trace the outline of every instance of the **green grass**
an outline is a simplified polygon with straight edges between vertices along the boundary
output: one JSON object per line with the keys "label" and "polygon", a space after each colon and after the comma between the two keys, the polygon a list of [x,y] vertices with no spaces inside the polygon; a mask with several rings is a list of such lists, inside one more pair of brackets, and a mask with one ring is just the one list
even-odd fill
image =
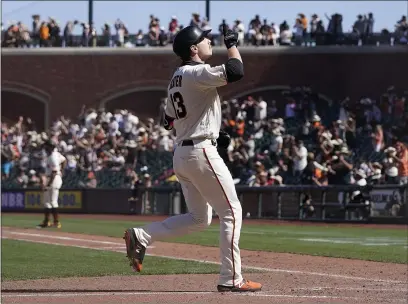
{"label": "green grass", "polygon": [[[241,249],[294,253],[320,256],[337,257],[386,262],[406,264],[408,253],[408,237],[407,230],[401,229],[345,227],[331,225],[301,226],[274,225],[272,221],[270,225],[246,225],[244,221],[240,242]],[[121,237],[125,228],[143,225],[143,223],[126,220],[113,220],[78,219],[73,215],[67,216],[63,215],[63,227],[61,231]],[[219,232],[218,224],[214,224],[203,232],[169,240],[167,241],[210,246],[218,246]],[[11,215],[3,214],[2,225],[26,228],[33,228],[41,219],[41,215]]]}
{"label": "green grass", "polygon": [[202,274],[215,273],[219,273],[219,266],[215,265],[196,262],[177,260],[171,260],[164,258],[146,256],[143,272],[139,274],[132,271],[124,254],[112,252],[63,246],[34,243],[22,241],[3,239],[1,248],[2,250],[2,273],[1,277],[3,281],[49,278],[78,277],[90,277],[114,275],[141,275],[164,274],[197,273]]}

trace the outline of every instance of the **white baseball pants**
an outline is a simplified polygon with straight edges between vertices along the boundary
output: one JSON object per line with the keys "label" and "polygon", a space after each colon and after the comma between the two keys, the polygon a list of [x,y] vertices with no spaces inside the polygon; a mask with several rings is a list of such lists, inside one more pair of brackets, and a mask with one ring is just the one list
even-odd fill
{"label": "white baseball pants", "polygon": [[174,169],[184,194],[189,213],[170,217],[162,222],[154,222],[143,227],[134,229],[137,237],[142,244],[147,247],[157,240],[179,236],[204,229],[211,224],[213,207],[220,219],[220,242],[221,266],[219,284],[227,286],[237,285],[242,282],[239,242],[242,223],[242,207],[237,195],[234,183],[231,175],[223,160],[219,155],[216,147],[212,145],[210,140],[194,140],[195,146],[177,146],[173,158]]}
{"label": "white baseball pants", "polygon": [[48,209],[54,208],[58,208],[58,203],[59,191],[62,185],[62,179],[61,175],[56,175],[50,187],[45,191],[44,196],[44,207]]}

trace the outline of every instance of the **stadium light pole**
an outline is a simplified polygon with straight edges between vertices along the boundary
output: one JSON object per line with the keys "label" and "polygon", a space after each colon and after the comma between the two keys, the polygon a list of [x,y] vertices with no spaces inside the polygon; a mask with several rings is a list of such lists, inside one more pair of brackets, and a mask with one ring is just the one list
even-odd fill
{"label": "stadium light pole", "polygon": [[88,3],[88,22],[89,26],[91,26],[93,22],[93,0],[89,0]]}
{"label": "stadium light pole", "polygon": [[209,22],[210,20],[210,0],[205,0],[206,6],[206,17]]}

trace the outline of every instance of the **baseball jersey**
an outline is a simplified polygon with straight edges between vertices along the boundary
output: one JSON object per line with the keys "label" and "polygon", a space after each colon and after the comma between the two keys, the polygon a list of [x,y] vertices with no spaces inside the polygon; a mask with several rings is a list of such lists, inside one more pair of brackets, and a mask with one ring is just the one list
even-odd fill
{"label": "baseball jersey", "polygon": [[47,160],[47,175],[51,175],[52,171],[56,171],[58,175],[59,174],[61,173],[61,165],[65,160],[66,159],[62,154],[57,151],[57,149],[54,149],[52,153],[50,155]]}
{"label": "baseball jersey", "polygon": [[174,122],[174,126],[177,136],[177,143],[183,140],[190,139],[217,139],[221,125],[221,105],[219,96],[216,88],[227,84],[227,78],[224,64],[213,67],[207,64],[195,62],[190,62],[180,67],[175,71],[168,87],[168,101],[165,112],[170,117],[175,118]]}

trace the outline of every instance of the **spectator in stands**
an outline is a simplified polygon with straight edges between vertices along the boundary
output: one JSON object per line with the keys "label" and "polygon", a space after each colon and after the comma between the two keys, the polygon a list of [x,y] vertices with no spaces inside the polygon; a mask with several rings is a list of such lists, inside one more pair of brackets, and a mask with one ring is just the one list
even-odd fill
{"label": "spectator in stands", "polygon": [[385,182],[388,184],[397,184],[398,176],[398,166],[397,162],[395,158],[397,154],[396,149],[393,147],[388,147],[388,148],[384,150],[385,156],[383,163],[385,171]]}
{"label": "spectator in stands", "polygon": [[304,32],[305,30],[303,26],[303,24],[300,18],[297,18],[295,22],[295,24],[293,28],[294,44],[298,46],[302,45],[304,36]]}
{"label": "spectator in stands", "polygon": [[1,152],[2,152],[1,158],[2,162],[2,178],[8,179],[7,178],[9,177],[11,169],[13,168],[15,160],[17,160],[19,156],[19,153],[16,147],[17,140],[13,137],[8,136],[6,141],[2,144]]}
{"label": "spectator in stands", "polygon": [[176,16],[172,16],[169,25],[168,29],[169,33],[169,38],[170,42],[172,42],[175,36],[180,29],[179,27],[178,20]]}
{"label": "spectator in stands", "polygon": [[277,120],[272,120],[272,124],[271,128],[272,128],[271,132],[272,134],[271,143],[269,147],[269,151],[271,152],[270,156],[273,161],[276,161],[281,153],[282,153],[283,143],[283,139]]}
{"label": "spectator in stands", "polygon": [[98,38],[97,31],[93,23],[91,23],[90,26],[90,35],[91,37],[90,42],[90,46],[94,47],[98,46]]}
{"label": "spectator in stands", "polygon": [[267,19],[264,19],[263,22],[264,23],[260,26],[259,31],[262,36],[261,43],[261,45],[269,45],[269,40],[268,38],[270,27],[267,21]]}
{"label": "spectator in stands", "polygon": [[238,33],[238,45],[240,46],[244,45],[245,33],[245,27],[241,20],[237,19],[236,21],[235,19],[235,23],[232,29],[233,31]]}
{"label": "spectator in stands", "polygon": [[396,144],[396,155],[392,157],[396,160],[396,161],[398,168],[398,181],[400,185],[407,185],[408,183],[408,150],[407,146],[403,143],[399,141]]}
{"label": "spectator in stands", "polygon": [[135,213],[137,205],[137,203],[139,200],[141,195],[141,191],[140,190],[143,185],[141,180],[139,178],[135,171],[131,168],[127,168],[125,180],[125,186],[130,188],[132,190],[131,192],[131,196],[129,199],[129,209],[130,213]]}
{"label": "spectator in stands", "polygon": [[144,37],[144,35],[141,29],[140,29],[135,36],[135,46],[145,46],[146,44]]}
{"label": "spectator in stands", "polygon": [[118,47],[124,46],[125,42],[125,37],[127,33],[127,30],[123,22],[119,19],[117,19],[114,26],[115,26],[116,33],[115,38],[115,42],[116,46],[120,46]]}
{"label": "spectator in stands", "polygon": [[301,176],[303,172],[307,165],[307,157],[308,153],[307,149],[304,145],[303,141],[301,140],[296,140],[295,143],[292,148],[292,156],[294,163],[294,174],[295,178],[297,178]]}
{"label": "spectator in stands", "polygon": [[200,14],[196,13],[193,13],[192,16],[192,18],[190,22],[190,26],[195,26],[200,27],[201,23],[200,18]]}
{"label": "spectator in stands", "polygon": [[335,154],[328,163],[330,164],[329,177],[328,175],[329,184],[338,185],[347,185],[351,183],[351,172],[354,167],[349,157],[349,152],[347,147],[342,147],[340,151]]}
{"label": "spectator in stands", "polygon": [[21,170],[19,174],[16,179],[18,187],[25,188],[27,187],[28,181],[28,177],[25,173],[25,172]]}
{"label": "spectator in stands", "polygon": [[260,15],[259,17],[259,15],[255,15],[255,18],[251,20],[249,24],[248,31],[252,29],[259,29],[261,25]]}
{"label": "spectator in stands", "polygon": [[384,135],[383,130],[381,125],[376,125],[374,133],[372,133],[373,141],[373,147],[375,152],[380,152],[384,147]]}
{"label": "spectator in stands", "polygon": [[18,35],[20,39],[18,39],[18,46],[21,47],[25,48],[29,48],[32,42],[31,40],[30,33],[28,29],[25,25],[20,22],[17,24],[18,28]]}
{"label": "spectator in stands", "polygon": [[[140,33],[131,36],[137,39],[137,43],[131,42],[129,31],[121,20],[117,19],[115,23],[116,34],[114,39],[114,43],[108,42],[110,29],[108,24],[104,25],[99,36],[93,24],[89,24],[89,33],[85,30],[82,36],[87,37],[73,37],[73,24],[70,20],[64,28],[63,37],[60,37],[60,27],[54,18],[47,21],[41,21],[39,15],[33,15],[33,26],[31,31],[27,30],[25,26],[17,22],[12,22],[11,31],[2,32],[2,47],[37,47],[39,43],[41,47],[94,46],[119,46],[130,47],[147,45],[143,40],[149,40],[149,45],[156,46],[164,46],[172,42],[174,36],[182,27],[178,20],[172,19],[168,28],[163,29],[155,15],[150,15],[150,21],[146,36],[140,37]],[[248,34],[245,40],[245,33],[244,26],[236,21],[233,27],[239,34],[240,46],[248,43],[254,45],[303,45],[308,33],[308,20],[304,14],[298,14],[297,22],[290,26],[285,20],[279,27],[272,23],[261,23],[259,14],[249,22],[248,29]],[[329,21],[326,36],[323,24],[316,14],[312,15],[310,26],[310,32],[311,44],[307,43],[306,45],[342,44],[350,40],[357,45],[359,39],[361,43],[374,45],[383,38],[371,39],[374,21],[373,15],[369,12],[368,17],[360,15],[347,39],[343,39],[342,15],[336,13],[330,17],[326,16]],[[395,43],[402,44],[408,43],[408,28],[405,15],[397,23],[395,27]],[[190,23],[206,29],[210,28],[208,21],[200,18],[199,14],[194,13]],[[220,32],[219,39],[212,40],[212,44],[222,44],[222,32]],[[389,33],[384,31],[385,38],[389,37]],[[48,30],[44,29],[41,25],[46,25]],[[150,36],[157,36],[152,41]]]}
{"label": "spectator in stands", "polygon": [[149,45],[152,46],[158,46],[160,43],[160,27],[157,17],[153,22],[152,20],[149,30]]}
{"label": "spectator in stands", "polygon": [[330,44],[338,44],[341,37],[342,37],[343,31],[342,21],[343,21],[342,15],[335,13],[330,17],[326,15],[326,19],[327,18],[329,22],[327,30],[327,43]]}
{"label": "spectator in stands", "polygon": [[400,44],[408,44],[408,24],[406,16],[402,16],[395,26],[395,30],[396,42],[398,42]]}
{"label": "spectator in stands", "polygon": [[368,36],[372,35],[374,31],[374,25],[375,19],[374,21],[373,13],[369,13],[368,16],[368,18],[366,18],[365,35]]}
{"label": "spectator in stands", "polygon": [[[314,113],[312,102],[304,102],[305,96],[310,96],[306,87],[284,92],[281,96],[283,100],[290,98],[290,103],[295,103],[293,119],[284,121],[286,108],[277,108],[271,100],[265,100],[259,96],[249,96],[243,99],[222,102],[222,126],[232,137],[231,144],[222,156],[231,172],[236,183],[247,185],[255,183],[256,173],[251,180],[252,172],[258,168],[260,162],[268,176],[258,176],[258,184],[289,184],[305,182],[304,176],[312,171],[316,184],[350,184],[353,178],[353,168],[365,171],[367,183],[382,183],[383,177],[379,178],[382,168],[376,161],[383,157],[383,149],[375,153],[374,146],[369,144],[372,139],[369,132],[363,131],[366,125],[365,108],[361,111],[353,108],[355,104],[361,106],[360,102],[344,105],[344,115],[334,107],[333,114],[328,115],[324,101],[318,99],[319,107],[316,111],[330,117],[327,122]],[[35,122],[28,118],[20,117],[16,123],[9,125],[3,122],[2,127],[2,148],[3,152],[12,142],[18,155],[12,161],[7,180],[3,174],[4,185],[15,185],[21,170],[28,176],[31,169],[35,171],[38,176],[43,172],[46,165],[43,143],[50,138],[55,141],[60,152],[67,157],[68,163],[64,175],[64,185],[74,187],[78,185],[78,180],[85,181],[89,172],[97,173],[97,187],[124,187],[126,168],[130,167],[141,176],[148,172],[154,184],[165,184],[168,177],[172,175],[171,170],[167,171],[167,166],[171,167],[171,158],[175,135],[171,132],[163,132],[159,118],[156,124],[153,119],[141,120],[132,111],[118,109],[114,112],[83,108],[77,120],[71,120],[62,116],[53,123],[51,129],[43,133],[35,131]],[[382,124],[386,147],[395,148],[395,156],[391,157],[393,167],[397,168],[395,180],[386,176],[392,166],[384,164],[384,172],[387,183],[406,183],[406,173],[398,159],[404,159],[403,150],[394,142],[401,141],[407,133],[402,131],[406,124],[398,124],[391,127],[387,124]],[[306,165],[302,173],[295,171],[301,161],[295,152],[300,148],[293,147],[295,143],[303,140],[306,151]],[[393,89],[388,91],[387,100],[392,100],[391,107],[395,110],[395,96],[402,96]],[[362,112],[362,122],[357,126],[358,116],[354,120],[349,114]],[[8,161],[2,157],[2,165]],[[268,104],[266,114],[264,102]],[[109,176],[114,180],[103,180]],[[345,130],[341,128],[346,120]],[[278,182],[277,175],[283,180]],[[309,169],[313,165],[314,170]]]}
{"label": "spectator in stands", "polygon": [[95,175],[91,170],[87,175],[85,182],[80,181],[79,184],[80,187],[89,188],[93,189],[97,187],[97,180]]}
{"label": "spectator in stands", "polygon": [[49,24],[48,22],[49,32],[50,42],[51,46],[56,47],[57,47],[61,46],[60,29],[60,27],[54,18],[49,18]]}
{"label": "spectator in stands", "polygon": [[354,23],[353,28],[357,33],[358,34],[358,38],[362,38],[365,32],[366,22],[366,21],[361,14],[357,16],[357,20]]}
{"label": "spectator in stands", "polygon": [[370,185],[378,185],[383,183],[383,181],[381,169],[376,169],[372,172],[374,173],[370,175],[368,181]]}
{"label": "spectator in stands", "polygon": [[89,24],[85,23],[81,23],[82,27],[82,35],[81,44],[84,48],[85,47],[91,46],[92,34]]}
{"label": "spectator in stands", "polygon": [[40,38],[40,29],[41,25],[40,19],[40,15],[36,14],[31,16],[33,20],[32,23],[31,38],[32,36],[33,46],[35,47],[39,46]]}
{"label": "spectator in stands", "polygon": [[[78,21],[76,19],[74,22],[70,21],[68,21],[64,29],[63,36],[64,34],[63,42],[63,46],[67,47],[71,47],[74,46],[73,37],[74,28],[78,23]],[[109,44],[104,45],[107,46],[109,46]]]}
{"label": "spectator in stands", "polygon": [[4,39],[2,42],[2,46],[5,47],[18,47],[18,33],[16,27],[16,26],[11,25],[7,30],[4,35]]}
{"label": "spectator in stands", "polygon": [[28,188],[36,188],[40,187],[41,181],[41,180],[38,173],[34,170],[30,170],[28,174],[27,187]]}
{"label": "spectator in stands", "polygon": [[366,206],[363,208],[356,208],[352,207],[348,209],[356,213],[358,218],[363,219],[361,218],[366,218],[369,214],[370,213],[370,209],[369,194],[367,190],[368,189],[363,189],[368,185],[366,179],[367,177],[364,171],[360,169],[354,172],[354,180],[355,180],[354,184],[362,188],[359,189],[352,192],[350,198],[350,202],[356,204],[363,204]]}
{"label": "spectator in stands", "polygon": [[292,45],[292,41],[293,33],[289,27],[289,26],[285,20],[280,26],[280,40],[279,44],[285,46],[287,46]]}
{"label": "spectator in stands", "polygon": [[299,13],[298,16],[299,19],[301,23],[303,30],[303,37],[305,38],[307,34],[308,23],[308,19],[307,18],[303,13]]}
{"label": "spectator in stands", "polygon": [[47,23],[46,22],[42,22],[40,26],[39,32],[40,38],[40,44],[39,42],[40,47],[47,47],[51,46],[50,39],[49,27]]}
{"label": "spectator in stands", "polygon": [[218,27],[219,36],[219,40],[218,44],[221,45],[224,40],[223,32],[223,28],[226,27],[228,29],[230,28],[228,24],[227,24],[225,19],[222,19],[221,25],[220,23]]}
{"label": "spectator in stands", "polygon": [[[207,18],[205,17],[203,17],[202,21],[201,26],[200,26],[203,31],[210,30],[212,29]],[[211,36],[210,38],[212,38]]]}

